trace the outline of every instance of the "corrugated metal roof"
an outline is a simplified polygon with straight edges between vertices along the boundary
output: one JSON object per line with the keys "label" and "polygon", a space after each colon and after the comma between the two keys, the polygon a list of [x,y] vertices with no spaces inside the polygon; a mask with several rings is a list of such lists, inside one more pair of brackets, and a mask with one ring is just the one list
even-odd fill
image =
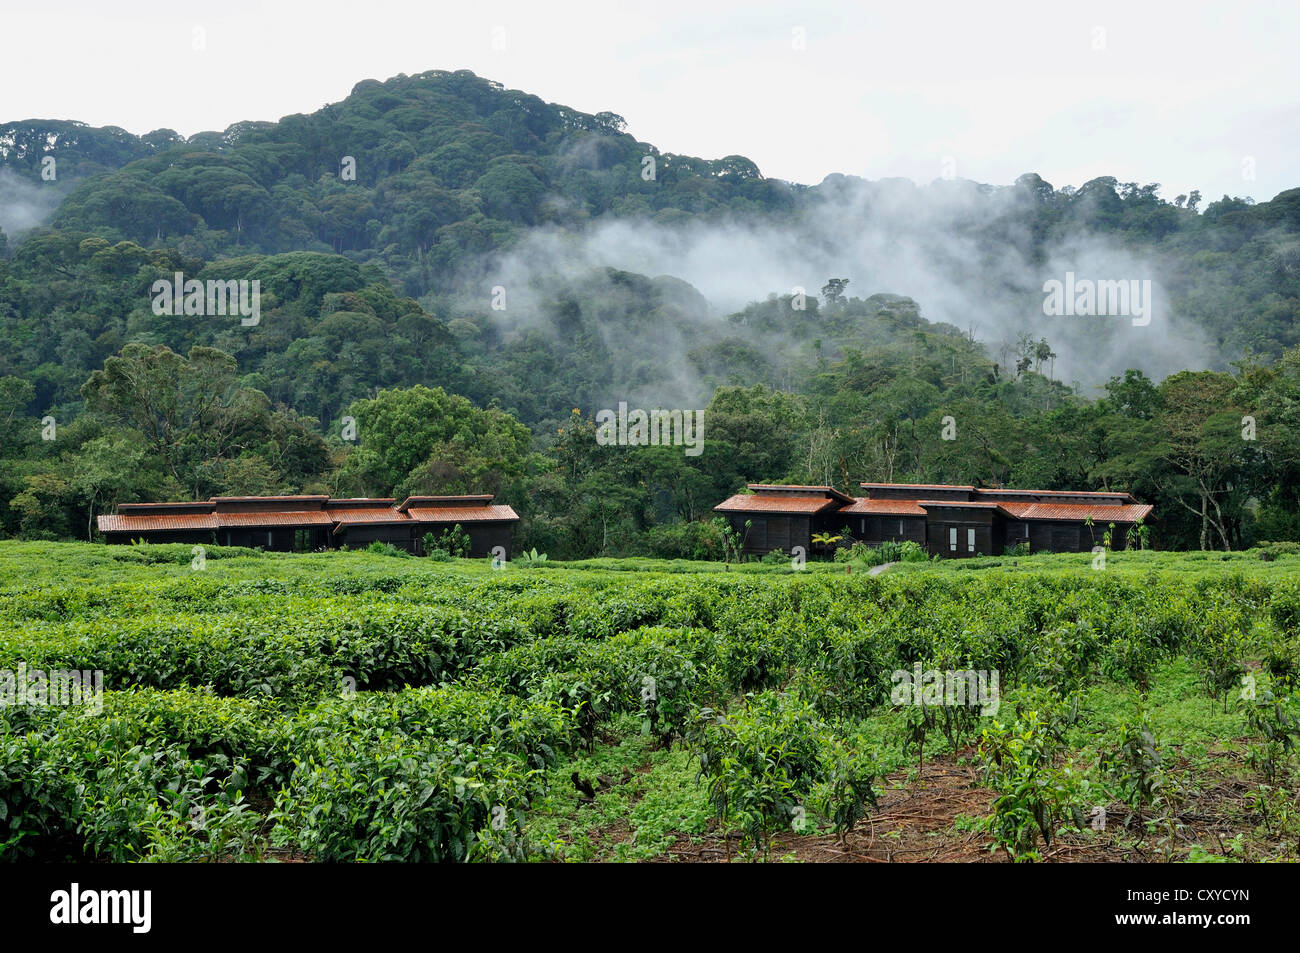
{"label": "corrugated metal roof", "polygon": [[411,521],[407,514],[390,507],[343,509],[330,512],[327,516],[338,525],[387,523]]}
{"label": "corrugated metal roof", "polygon": [[214,516],[220,528],[249,528],[287,526],[331,526],[335,517],[323,511],[266,511],[250,513],[219,513]]}
{"label": "corrugated metal roof", "polygon": [[925,511],[915,501],[907,500],[880,500],[868,498],[856,498],[854,504],[837,511],[840,513],[850,515],[884,515],[925,517]]}
{"label": "corrugated metal roof", "polygon": [[931,490],[956,491],[972,491],[978,496],[1028,495],[1066,497],[1094,497],[1100,499],[1122,499],[1133,500],[1130,494],[1120,491],[1077,491],[998,488],[978,488],[966,485],[926,484],[887,483],[870,483],[864,482],[860,484],[863,488],[896,490],[909,489],[918,491],[917,499],[924,499],[919,495],[922,491]]}
{"label": "corrugated metal roof", "polygon": [[778,496],[811,494],[818,493],[828,498],[837,500],[845,504],[851,503],[853,498],[836,490],[831,486],[756,484],[747,484],[747,488],[757,494]]}
{"label": "corrugated metal roof", "polygon": [[413,507],[437,508],[441,505],[450,505],[471,506],[487,504],[494,498],[492,494],[479,494],[475,495],[410,496],[397,508],[404,512]]}
{"label": "corrugated metal roof", "polygon": [[785,495],[751,494],[737,494],[713,508],[717,512],[761,512],[777,514],[807,515],[815,514],[824,510],[838,510],[840,501],[826,497]]}
{"label": "corrugated metal roof", "polygon": [[517,521],[519,517],[510,505],[499,504],[486,506],[414,507],[407,511],[412,519],[417,522],[446,523],[500,521]]}
{"label": "corrugated metal roof", "polygon": [[328,495],[312,494],[308,495],[255,496],[212,497],[210,503],[226,503],[230,502],[247,503],[276,502],[294,502],[317,501],[323,502],[329,499]]}
{"label": "corrugated metal roof", "polygon": [[[494,498],[490,495],[427,497],[413,497],[406,501],[430,501],[464,504],[412,508],[406,511],[392,506],[393,500],[360,498],[331,500],[318,494],[292,497],[232,497],[214,498],[204,503],[173,504],[121,504],[118,513],[100,515],[97,520],[100,531],[106,533],[213,530],[228,528],[257,529],[312,526],[331,527],[400,523],[441,523],[518,521],[519,517],[509,505],[484,505]],[[276,508],[231,512],[222,510],[217,504],[254,504],[263,502],[277,504]],[[294,502],[305,504],[302,509],[292,509],[285,505]],[[167,512],[168,507],[182,509],[179,513]],[[324,502],[325,508],[311,506]]]}
{"label": "corrugated metal roof", "polygon": [[330,498],[325,505],[326,509],[357,509],[394,508],[395,498]]}
{"label": "corrugated metal roof", "polygon": [[211,501],[195,502],[136,503],[121,503],[116,507],[119,514],[140,513],[155,513],[159,511],[174,510],[185,512],[211,512],[214,507]]}
{"label": "corrugated metal roof", "polygon": [[170,515],[131,515],[105,514],[97,516],[97,524],[100,532],[111,533],[160,531],[213,530],[218,528],[217,516],[210,514]]}
{"label": "corrugated metal roof", "polygon": [[933,490],[969,491],[974,489],[974,486],[958,485],[929,484],[885,483],[870,483],[864,482],[859,485],[864,488]]}
{"label": "corrugated metal roof", "polygon": [[1090,516],[1095,524],[1114,522],[1134,523],[1147,517],[1155,507],[1148,504],[1131,504],[1109,505],[1087,504],[1025,503],[1006,502],[998,505],[1009,517],[1019,520],[1045,520],[1082,521]]}
{"label": "corrugated metal roof", "polygon": [[1061,497],[1091,497],[1099,499],[1107,499],[1134,500],[1129,493],[1118,491],[1056,491],[1034,490],[992,489],[977,489],[976,495],[999,496],[1024,495]]}

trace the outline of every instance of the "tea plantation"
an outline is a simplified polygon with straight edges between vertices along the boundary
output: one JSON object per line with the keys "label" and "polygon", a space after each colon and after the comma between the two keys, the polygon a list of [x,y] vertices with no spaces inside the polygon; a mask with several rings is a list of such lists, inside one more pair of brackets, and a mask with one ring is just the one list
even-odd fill
{"label": "tea plantation", "polygon": [[[230,549],[6,542],[0,543],[0,690],[20,672],[102,671],[100,704],[0,700],[0,858],[8,860],[352,861],[809,860],[1294,860],[1300,857],[1295,743],[1300,736],[1300,555],[1267,551],[1226,554],[1113,553],[1099,566],[1091,554],[899,564],[874,577],[851,564],[731,565],[640,560],[514,563],[404,558],[360,552],[289,555]],[[980,673],[997,687],[991,705],[897,696],[899,672]]]}

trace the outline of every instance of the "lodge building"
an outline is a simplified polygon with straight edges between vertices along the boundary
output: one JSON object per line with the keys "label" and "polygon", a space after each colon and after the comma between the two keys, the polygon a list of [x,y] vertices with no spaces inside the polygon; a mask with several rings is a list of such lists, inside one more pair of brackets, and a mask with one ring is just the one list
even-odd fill
{"label": "lodge building", "polygon": [[495,547],[503,547],[509,559],[513,531],[520,518],[510,506],[492,503],[493,495],[414,496],[397,505],[395,499],[357,498],[335,499],[322,495],[258,497],[214,497],[205,502],[154,503],[121,503],[114,514],[99,515],[98,528],[110,545],[139,540],[152,543],[178,542],[304,552],[336,547],[362,548],[373,542],[386,542],[420,556],[424,553],[423,536],[431,531],[436,537],[458,525],[470,538],[470,557],[489,557]]}
{"label": "lodge building", "polygon": [[861,483],[865,496],[851,497],[828,486],[786,486],[749,484],[749,492],[735,495],[715,507],[742,536],[744,553],[759,555],[779,549],[788,553],[795,545],[813,553],[812,535],[840,535],[875,546],[887,541],[914,541],[928,552],[950,558],[1002,554],[1008,547],[1027,543],[1031,552],[1086,552],[1099,545],[1109,530],[1113,549],[1124,549],[1133,526],[1150,515],[1154,507],[1136,502],[1128,493],[989,489],[955,485]]}

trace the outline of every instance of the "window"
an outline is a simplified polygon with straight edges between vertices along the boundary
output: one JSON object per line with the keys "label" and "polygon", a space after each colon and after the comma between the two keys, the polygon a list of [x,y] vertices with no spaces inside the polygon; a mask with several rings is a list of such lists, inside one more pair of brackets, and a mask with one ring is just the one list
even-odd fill
{"label": "window", "polygon": [[955,552],[957,551],[957,527],[949,527],[949,541],[950,551]]}
{"label": "window", "polygon": [[975,529],[971,528],[967,530],[967,540],[968,552],[973,553],[975,552]]}
{"label": "window", "polygon": [[899,526],[898,533],[899,537],[903,537],[905,535],[904,528],[904,520],[900,518],[899,522]]}

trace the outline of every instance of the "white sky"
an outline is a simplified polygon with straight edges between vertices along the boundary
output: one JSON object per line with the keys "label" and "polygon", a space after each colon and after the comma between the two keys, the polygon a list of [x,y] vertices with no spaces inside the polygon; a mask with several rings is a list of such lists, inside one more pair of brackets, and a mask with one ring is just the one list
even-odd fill
{"label": "white sky", "polygon": [[[768,176],[815,184],[830,172],[931,181],[951,156],[958,177],[1005,185],[1023,172],[1036,171],[1058,187],[1109,174],[1122,181],[1161,182],[1165,198],[1199,188],[1207,202],[1227,193],[1264,200],[1300,182],[1300,4],[1285,0],[1270,3],[1092,2],[731,2],[727,0],[615,0],[445,3],[356,0],[188,2],[184,0],[72,0],[56,5],[5,0],[0,19],[6,57],[0,119],[65,118],[142,133],[165,126],[187,135],[247,119],[272,120],[343,99],[358,80],[436,69],[464,69],[585,112],[611,110],[627,118],[629,132],[663,150],[711,158],[745,154]],[[495,28],[503,30],[505,50],[492,48]],[[193,49],[196,28],[204,31],[206,50]],[[793,49],[801,27],[807,49]]]}

